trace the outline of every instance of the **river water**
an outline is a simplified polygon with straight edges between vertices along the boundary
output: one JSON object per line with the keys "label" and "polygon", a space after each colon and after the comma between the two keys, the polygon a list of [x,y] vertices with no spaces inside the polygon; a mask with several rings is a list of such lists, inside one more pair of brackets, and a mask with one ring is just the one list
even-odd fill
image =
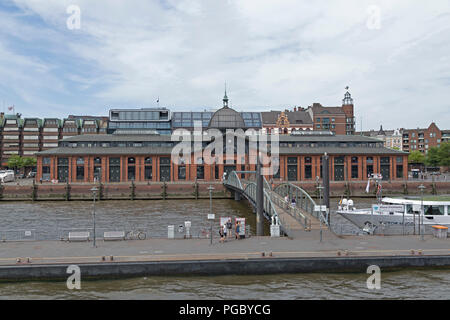
{"label": "river water", "polygon": [[[205,299],[443,299],[450,299],[450,269],[432,269],[389,272],[381,272],[381,290],[367,290],[366,281],[369,275],[364,273],[327,274],[295,274],[239,276],[189,277],[142,277],[130,279],[83,281],[81,290],[68,290],[65,282],[40,282],[0,283],[0,299]],[[209,212],[209,200],[178,200],[176,201],[104,201],[96,204],[96,223],[98,228],[121,229],[130,227],[144,229],[149,236],[160,237],[167,236],[167,225],[182,225],[187,220],[192,221],[192,234],[203,228],[210,227],[205,215]],[[56,230],[70,229],[90,226],[92,222],[92,203],[84,201],[65,202],[0,202],[0,230],[33,229],[42,237],[53,237]],[[213,200],[213,210],[217,216],[245,217],[254,234],[257,219],[250,208],[244,201],[238,202],[231,200]],[[367,207],[371,200],[357,200],[357,206]],[[340,223],[348,223],[341,220],[334,220]],[[266,222],[266,233],[269,226]]]}

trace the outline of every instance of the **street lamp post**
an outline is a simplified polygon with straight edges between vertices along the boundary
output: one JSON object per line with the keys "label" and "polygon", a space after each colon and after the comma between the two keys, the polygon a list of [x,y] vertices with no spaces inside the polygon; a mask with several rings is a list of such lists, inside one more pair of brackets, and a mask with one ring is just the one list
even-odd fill
{"label": "street lamp post", "polygon": [[324,187],[321,185],[320,185],[316,188],[319,189],[320,207],[319,213],[320,229],[320,242],[322,242],[322,208],[323,204],[322,199],[322,194]]}
{"label": "street lamp post", "polygon": [[98,188],[94,186],[91,190],[93,194],[93,246],[95,249],[96,245],[96,227],[95,210],[95,202],[98,189]]}
{"label": "street lamp post", "polygon": [[423,197],[424,189],[426,188],[422,183],[418,188],[420,189],[421,193],[421,220],[419,216],[420,233],[421,235],[421,240],[424,240],[424,223],[423,225],[424,219],[424,212]]}
{"label": "street lamp post", "polygon": [[213,220],[212,205],[212,191],[215,189],[210,185],[208,189],[209,190],[210,202],[210,213],[208,219],[209,217],[210,223],[210,245],[212,245],[213,241]]}

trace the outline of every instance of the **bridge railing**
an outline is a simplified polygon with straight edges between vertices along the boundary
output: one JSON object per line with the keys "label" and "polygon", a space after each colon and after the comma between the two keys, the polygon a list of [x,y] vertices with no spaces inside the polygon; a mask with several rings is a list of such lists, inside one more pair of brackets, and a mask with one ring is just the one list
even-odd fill
{"label": "bridge railing", "polygon": [[[315,205],[315,201],[310,197],[308,193],[301,188],[290,183],[284,183],[274,188],[274,193],[283,199],[285,206],[289,206],[291,209],[292,215],[307,228],[310,227],[311,223],[310,219],[304,215],[301,210],[305,211],[313,216],[317,217],[314,211]],[[296,202],[295,207],[290,205],[291,201],[294,198]],[[288,197],[288,202],[283,198]]]}
{"label": "bridge railing", "polygon": [[[242,173],[246,174],[251,173],[256,173],[253,171],[232,171],[225,180],[224,184],[228,185],[240,190],[248,197],[254,202],[256,202],[256,194],[257,188],[256,183],[250,179],[245,180],[241,180],[238,175]],[[276,207],[271,198],[271,190],[270,186],[265,178],[262,180],[265,181],[264,186],[264,200],[263,208],[265,213],[268,218],[278,217],[278,212],[277,214]]]}
{"label": "bridge railing", "polygon": [[271,192],[271,199],[273,203],[284,210],[291,216],[295,219],[307,230],[311,228],[311,221],[301,212],[299,208],[293,207],[289,201],[287,202],[281,196],[274,192]]}

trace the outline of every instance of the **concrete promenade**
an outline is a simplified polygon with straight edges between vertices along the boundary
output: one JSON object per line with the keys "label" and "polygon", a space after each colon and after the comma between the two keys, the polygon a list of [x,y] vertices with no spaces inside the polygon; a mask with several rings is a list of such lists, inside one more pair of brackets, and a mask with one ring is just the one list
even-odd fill
{"label": "concrete promenade", "polygon": [[[370,264],[377,264],[381,267],[397,268],[410,267],[450,267],[450,239],[437,239],[427,235],[423,242],[419,236],[369,236],[329,237],[325,235],[322,243],[319,242],[318,232],[303,233],[302,239],[256,237],[219,243],[217,238],[211,246],[208,239],[171,240],[167,239],[160,239],[117,241],[97,240],[97,247],[93,249],[92,242],[36,241],[30,242],[0,242],[0,280],[12,280],[46,278],[65,278],[67,265],[76,264],[91,277],[151,275],[200,274],[246,274],[303,272],[325,271],[329,272],[362,271]],[[17,258],[22,259],[18,264]],[[29,263],[26,258],[31,258]]]}

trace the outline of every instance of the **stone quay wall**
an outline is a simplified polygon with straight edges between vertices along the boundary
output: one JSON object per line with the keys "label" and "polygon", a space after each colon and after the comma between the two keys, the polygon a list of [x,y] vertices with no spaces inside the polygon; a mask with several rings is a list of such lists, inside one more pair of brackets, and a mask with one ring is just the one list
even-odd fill
{"label": "stone quay wall", "polygon": [[[209,199],[209,185],[214,187],[212,194],[213,198],[232,198],[232,193],[220,182],[211,183],[207,182],[173,182],[127,183],[74,183],[70,184],[60,183],[53,184],[49,183],[23,185],[15,183],[0,184],[0,201],[45,200],[92,200],[93,196],[91,189],[95,186],[99,189],[97,193],[97,200],[135,200],[168,199]],[[422,184],[426,187],[423,195],[450,195],[450,181],[383,181],[383,196],[421,195],[418,186]],[[330,185],[330,197],[337,197],[347,196],[352,197],[362,197],[375,198],[376,187],[371,183],[369,193],[365,192],[368,181],[344,181],[338,182],[332,181]],[[313,198],[317,197],[317,184],[311,181],[305,182],[292,182],[305,189]],[[273,187],[285,182],[273,182]]]}

